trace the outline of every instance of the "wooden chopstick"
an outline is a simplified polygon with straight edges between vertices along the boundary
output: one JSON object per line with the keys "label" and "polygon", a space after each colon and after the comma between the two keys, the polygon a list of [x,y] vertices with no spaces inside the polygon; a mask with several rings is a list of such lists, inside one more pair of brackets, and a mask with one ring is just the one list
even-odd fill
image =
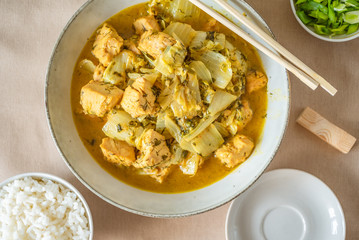
{"label": "wooden chopstick", "polygon": [[261,51],[286,68],[290,71],[309,87],[314,90],[318,87],[319,83],[305,73],[301,70],[285,59],[279,56],[273,52],[256,40],[243,30],[226,18],[220,14],[198,0],[188,0],[221,23],[248,42]]}
{"label": "wooden chopstick", "polygon": [[269,45],[280,53],[284,57],[291,62],[304,71],[311,77],[319,83],[321,87],[334,96],[337,91],[332,85],[308,66],[282,46],[264,31],[259,27],[242,14],[241,14],[229,4],[223,0],[214,0],[240,22],[247,27],[252,31],[259,36]]}

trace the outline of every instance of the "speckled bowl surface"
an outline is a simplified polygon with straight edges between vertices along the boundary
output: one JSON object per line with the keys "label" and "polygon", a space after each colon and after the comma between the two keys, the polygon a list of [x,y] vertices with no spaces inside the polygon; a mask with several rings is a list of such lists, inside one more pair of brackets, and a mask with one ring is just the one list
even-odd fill
{"label": "speckled bowl surface", "polygon": [[[48,67],[47,79],[45,92],[46,98],[46,108],[49,125],[56,145],[65,162],[76,177],[94,193],[104,200],[124,210],[141,215],[155,217],[181,217],[201,213],[213,209],[226,203],[233,199],[248,188],[262,174],[273,158],[282,140],[288,120],[290,101],[290,94],[289,81],[286,70],[266,56],[260,53],[265,70],[269,79],[268,88],[268,107],[267,118],[263,133],[250,158],[233,172],[221,180],[207,187],[195,191],[176,194],[161,194],[141,190],[128,185],[118,180],[105,171],[91,156],[81,141],[76,129],[72,116],[70,97],[70,89],[73,70],[77,59],[87,39],[101,23],[121,10],[144,1],[140,0],[127,1],[109,0],[90,0],[79,9],[65,27],[56,45]],[[260,16],[244,1],[235,1],[235,6],[270,34],[269,28]],[[205,0],[204,2],[220,12],[224,11],[211,0]]]}

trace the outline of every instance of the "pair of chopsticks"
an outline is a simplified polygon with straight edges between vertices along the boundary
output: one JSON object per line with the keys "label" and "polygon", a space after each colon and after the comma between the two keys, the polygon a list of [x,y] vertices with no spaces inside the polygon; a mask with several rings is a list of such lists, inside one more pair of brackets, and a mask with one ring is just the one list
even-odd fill
{"label": "pair of chopsticks", "polygon": [[260,28],[241,14],[224,0],[213,0],[222,7],[236,19],[260,37],[265,42],[279,53],[281,57],[269,49],[251,36],[246,32],[222,15],[206,5],[199,0],[188,0],[198,7],[221,23],[228,28],[268,56],[291,72],[296,76],[304,83],[314,91],[319,85],[333,96],[336,94],[337,90],[328,82],[322,77],[287,50]]}

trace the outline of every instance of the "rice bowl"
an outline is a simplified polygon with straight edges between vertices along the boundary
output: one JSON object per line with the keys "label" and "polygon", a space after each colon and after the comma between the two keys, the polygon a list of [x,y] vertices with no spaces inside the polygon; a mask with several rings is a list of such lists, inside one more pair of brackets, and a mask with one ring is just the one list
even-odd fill
{"label": "rice bowl", "polygon": [[81,194],[70,184],[59,178],[51,175],[40,173],[29,173],[15,176],[7,180],[0,184],[0,239],[72,239],[85,240],[92,239],[93,229],[92,217],[88,206]]}

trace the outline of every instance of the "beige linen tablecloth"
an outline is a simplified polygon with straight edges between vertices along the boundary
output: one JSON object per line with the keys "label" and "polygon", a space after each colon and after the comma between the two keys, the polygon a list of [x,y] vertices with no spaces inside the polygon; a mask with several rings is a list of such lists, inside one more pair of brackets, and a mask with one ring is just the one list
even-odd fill
{"label": "beige linen tablecloth", "polygon": [[[62,29],[75,11],[86,1],[84,0],[0,0],[0,74],[1,81],[0,90],[0,181],[19,173],[34,171],[52,173],[68,180],[78,188],[88,202],[93,214],[95,230],[94,239],[225,239],[225,219],[229,204],[209,212],[191,217],[176,219],[155,219],[134,215],[116,208],[97,197],[79,182],[66,166],[56,149],[51,137],[46,121],[44,97],[45,73],[53,46]],[[329,43],[316,39],[304,31],[296,21],[290,9],[289,0],[247,0],[268,23],[280,43],[330,81],[339,91],[333,98],[321,89],[313,92],[292,75],[292,103],[290,120],[286,135],[278,153],[267,170],[282,168],[291,168],[303,170],[316,176],[322,180],[334,191],[342,205],[347,223],[347,239],[358,239],[359,233],[359,147],[357,143],[349,154],[344,155],[318,139],[295,123],[295,119],[306,106],[310,106],[332,121],[359,138],[359,39],[344,43]]]}

